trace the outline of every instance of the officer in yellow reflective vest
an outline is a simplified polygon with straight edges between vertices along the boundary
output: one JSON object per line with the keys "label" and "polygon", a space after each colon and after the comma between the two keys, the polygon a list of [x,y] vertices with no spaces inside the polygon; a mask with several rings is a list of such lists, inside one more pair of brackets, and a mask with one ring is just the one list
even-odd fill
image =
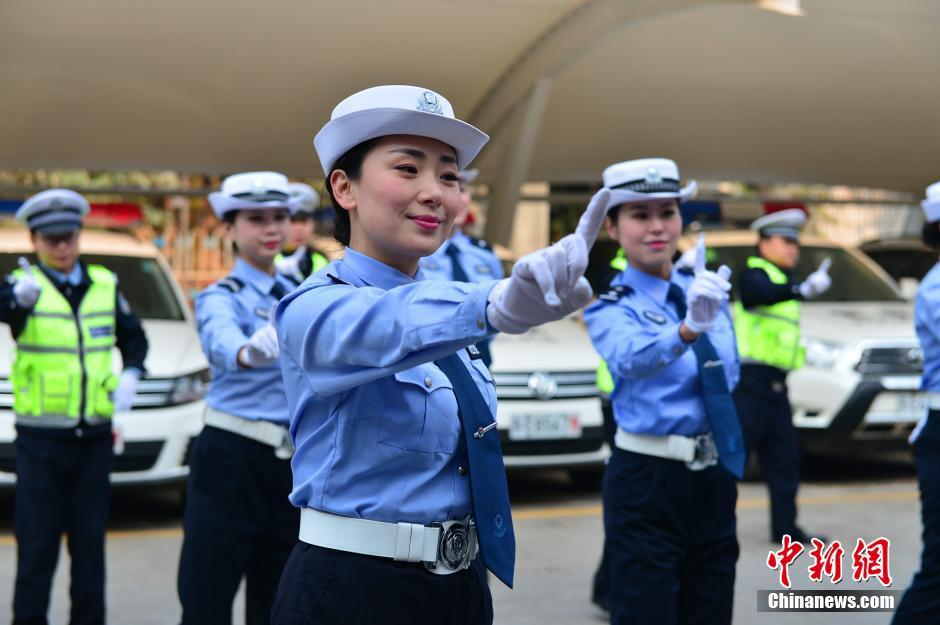
{"label": "officer in yellow reflective vest", "polygon": [[327,265],[329,261],[325,255],[311,248],[311,239],[314,233],[314,212],[319,204],[319,194],[310,186],[304,183],[290,183],[289,188],[290,195],[301,207],[289,217],[291,222],[287,241],[283,249],[275,258],[275,265],[278,272],[290,278],[298,284]]}
{"label": "officer in yellow reflective vest", "polygon": [[799,482],[799,446],[787,392],[786,379],[788,372],[803,365],[803,350],[800,343],[800,301],[822,295],[830,286],[828,258],[802,282],[794,282],[791,273],[800,258],[799,233],[807,221],[804,210],[793,208],[769,214],[752,223],[751,228],[758,232],[757,256],[750,257],[739,279],[739,298],[735,305],[734,322],[741,362],[741,378],[734,396],[749,453],[757,453],[770,492],[771,506],[770,540],[778,543],[786,533],[795,541],[806,542],[812,537],[796,525],[796,498]]}
{"label": "officer in yellow reflective vest", "polygon": [[[8,324],[17,345],[11,374],[16,422],[16,500],[14,524],[17,543],[17,570],[14,594],[13,623],[46,623],[50,589],[59,553],[61,535],[66,532],[71,559],[71,623],[105,623],[105,564],[104,543],[109,500],[109,478],[112,462],[112,414],[130,409],[149,346],[140,323],[119,292],[116,276],[104,267],[79,262],[79,236],[83,217],[91,207],[82,195],[65,189],[51,189],[29,198],[16,213],[28,226],[39,263],[31,267],[25,258],[0,288],[0,322]],[[115,346],[120,350],[124,369],[120,376],[113,374],[112,353]]]}

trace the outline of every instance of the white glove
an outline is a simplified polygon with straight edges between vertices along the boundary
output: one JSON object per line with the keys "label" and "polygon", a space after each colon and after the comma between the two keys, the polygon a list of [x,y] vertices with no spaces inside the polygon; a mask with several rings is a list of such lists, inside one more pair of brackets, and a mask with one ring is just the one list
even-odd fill
{"label": "white glove", "polygon": [[273,325],[268,324],[255,332],[239,352],[239,359],[242,364],[250,368],[255,368],[268,365],[275,361],[279,355],[279,348],[277,334]]}
{"label": "white glove", "polygon": [[830,288],[831,284],[831,277],[827,274],[831,263],[831,259],[825,258],[821,263],[818,269],[809,275],[799,286],[799,292],[803,297],[808,299],[822,294]]}
{"label": "white glove", "polygon": [[114,412],[116,413],[129,411],[131,409],[141,373],[139,370],[131,368],[123,371],[121,375],[119,383],[113,393]]}
{"label": "white glove", "polygon": [[290,255],[282,258],[275,263],[276,270],[283,275],[287,276],[299,282],[303,281],[304,277],[300,269],[300,264],[307,253],[306,246],[300,246]]}
{"label": "white glove", "polygon": [[722,306],[728,299],[728,294],[732,287],[728,280],[731,275],[731,269],[725,265],[721,266],[716,273],[706,270],[706,254],[704,236],[700,237],[695,247],[694,262],[694,269],[695,277],[686,294],[687,312],[684,322],[688,329],[697,334],[701,334],[711,329],[714,325],[719,315]]}
{"label": "white glove", "polygon": [[592,296],[592,289],[583,275],[588,263],[588,251],[595,241],[604,219],[609,192],[603,188],[592,199],[580,220],[575,233],[566,236],[552,246],[538,250],[523,257],[516,263],[509,278],[501,280],[491,292],[488,299],[487,316],[491,325],[500,332],[520,334],[537,325],[563,318],[587,304]]}
{"label": "white glove", "polygon": [[14,296],[18,305],[24,308],[32,308],[38,299],[42,288],[34,276],[29,263],[25,258],[20,257],[18,261],[20,268],[24,271],[26,275],[19,277],[13,287]]}

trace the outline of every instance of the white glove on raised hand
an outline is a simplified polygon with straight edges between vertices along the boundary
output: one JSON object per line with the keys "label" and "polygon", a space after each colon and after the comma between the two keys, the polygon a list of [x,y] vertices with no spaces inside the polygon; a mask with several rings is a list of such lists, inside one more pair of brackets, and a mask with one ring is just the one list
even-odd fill
{"label": "white glove on raised hand", "polygon": [[500,281],[489,295],[487,313],[490,324],[498,331],[511,334],[520,334],[537,325],[563,318],[587,304],[592,296],[592,289],[583,275],[588,263],[588,251],[594,243],[603,223],[609,192],[603,188],[592,199],[580,220],[575,233],[566,236],[552,246],[538,250],[523,257],[515,264],[510,277]]}
{"label": "white glove on raised hand", "polygon": [[275,263],[276,270],[283,275],[287,276],[299,282],[303,281],[304,277],[300,269],[300,264],[307,253],[306,246],[300,246],[290,255],[282,258]]}
{"label": "white glove on raised hand", "polygon": [[687,249],[674,264],[674,268],[677,270],[683,269],[694,270],[695,266],[695,261],[697,246]]}
{"label": "white glove on raised hand", "polygon": [[34,276],[29,263],[25,258],[20,257],[18,261],[20,268],[27,274],[17,278],[16,282],[13,287],[14,296],[18,305],[24,308],[32,308],[38,299],[42,288]]}
{"label": "white glove on raised hand", "polygon": [[809,275],[799,286],[799,292],[805,298],[811,298],[822,294],[828,290],[831,286],[831,277],[827,274],[831,264],[831,259],[825,258],[821,263],[818,269]]}
{"label": "white glove on raised hand", "polygon": [[719,315],[722,306],[728,299],[728,294],[731,289],[729,279],[731,275],[731,269],[725,265],[721,266],[716,273],[706,270],[706,251],[703,235],[696,244],[694,258],[694,268],[695,278],[686,293],[687,313],[684,322],[688,329],[697,334],[701,334],[712,329]]}
{"label": "white glove on raised hand", "polygon": [[119,382],[113,393],[114,413],[124,412],[130,410],[132,406],[134,397],[136,393],[141,372],[132,368],[123,370]]}
{"label": "white glove on raised hand", "polygon": [[279,357],[279,348],[277,335],[274,326],[268,324],[256,331],[242,348],[239,353],[239,360],[245,367],[254,368],[269,365]]}

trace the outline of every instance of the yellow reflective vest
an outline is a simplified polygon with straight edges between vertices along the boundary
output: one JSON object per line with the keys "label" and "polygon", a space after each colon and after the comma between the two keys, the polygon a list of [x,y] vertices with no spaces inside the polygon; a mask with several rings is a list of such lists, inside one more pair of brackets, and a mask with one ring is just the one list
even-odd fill
{"label": "yellow reflective vest", "polygon": [[[800,368],[804,361],[804,350],[800,341],[800,315],[801,305],[798,300],[794,299],[769,306],[761,306],[745,309],[739,300],[735,303],[734,324],[739,352],[742,363],[757,363],[770,365],[787,371]],[[788,279],[783,271],[765,259],[751,256],[746,263],[749,268],[758,268],[764,270],[774,284],[786,284]]]}
{"label": "yellow reflective vest", "polygon": [[[63,428],[74,427],[82,416],[89,424],[103,423],[111,418],[114,408],[112,395],[119,378],[112,373],[112,352],[116,341],[115,328],[116,279],[113,273],[99,265],[88,265],[87,270],[91,283],[75,314],[64,296],[39,268],[33,266],[32,273],[43,289],[18,338],[11,377],[14,393],[14,410],[18,423],[40,427]],[[12,273],[18,277],[25,274],[20,268]]]}

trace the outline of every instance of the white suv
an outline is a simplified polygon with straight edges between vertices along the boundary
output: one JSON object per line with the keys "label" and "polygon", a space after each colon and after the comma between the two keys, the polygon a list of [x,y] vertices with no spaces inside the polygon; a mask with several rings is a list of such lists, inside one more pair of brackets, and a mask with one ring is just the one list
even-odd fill
{"label": "white suv", "polygon": [[[167,264],[155,247],[123,234],[85,230],[81,239],[82,260],[89,263],[100,263],[117,274],[121,291],[141,320],[149,342],[149,350],[145,365],[148,374],[140,382],[132,411],[115,416],[114,426],[123,441],[123,452],[115,457],[111,481],[116,484],[143,484],[181,481],[188,475],[189,447],[202,427],[203,401],[209,378],[209,373],[189,307]],[[6,325],[0,323],[0,486],[15,484],[15,469],[13,397],[9,375],[15,344]],[[0,228],[0,275],[6,275],[16,267],[18,257],[22,255],[35,262],[27,230],[20,228]],[[122,370],[119,352],[115,349],[115,372]]]}
{"label": "white suv", "polygon": [[[858,250],[818,238],[803,236],[801,240],[801,258],[795,273],[800,278],[815,269],[824,258],[831,258],[832,288],[822,297],[802,303],[801,331],[806,352],[806,364],[788,376],[789,395],[794,411],[793,419],[805,449],[829,453],[858,450],[898,449],[904,447],[910,431],[926,410],[926,397],[918,392],[923,365],[923,357],[914,332],[912,303],[903,299],[889,276],[873,261]],[[733,283],[746,266],[747,257],[756,254],[756,234],[749,231],[705,231],[710,268],[726,263],[733,269]],[[698,239],[696,233],[683,238],[679,249],[688,249]]]}

